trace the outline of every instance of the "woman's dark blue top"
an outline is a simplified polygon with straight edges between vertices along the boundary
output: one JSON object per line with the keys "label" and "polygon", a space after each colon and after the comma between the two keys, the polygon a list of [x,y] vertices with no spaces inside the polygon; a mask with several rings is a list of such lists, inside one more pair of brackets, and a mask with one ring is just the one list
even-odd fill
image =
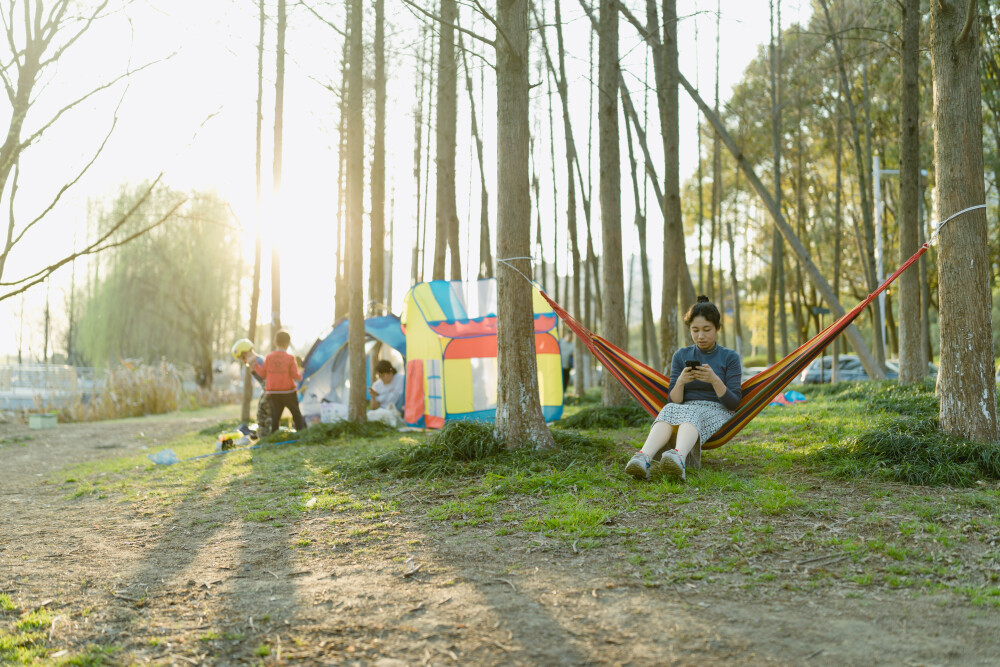
{"label": "woman's dark blue top", "polygon": [[727,387],[726,393],[719,397],[710,383],[695,380],[684,386],[684,401],[702,400],[721,403],[727,410],[734,410],[738,407],[741,397],[742,365],[738,354],[733,350],[717,345],[710,351],[703,351],[696,344],[677,350],[672,357],[669,390],[673,390],[687,360],[694,360],[710,366]]}

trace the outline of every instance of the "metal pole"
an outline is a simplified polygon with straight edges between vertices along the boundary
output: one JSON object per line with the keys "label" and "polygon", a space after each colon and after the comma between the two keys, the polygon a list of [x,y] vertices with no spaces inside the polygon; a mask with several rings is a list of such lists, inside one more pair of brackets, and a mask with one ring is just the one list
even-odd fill
{"label": "metal pole", "polygon": [[[878,285],[884,281],[882,233],[883,199],[882,201],[880,159],[879,155],[873,155],[873,186],[875,202],[874,212],[875,216],[875,223],[876,281]],[[880,314],[880,333],[884,350],[886,347],[885,300],[884,292],[878,295]]]}

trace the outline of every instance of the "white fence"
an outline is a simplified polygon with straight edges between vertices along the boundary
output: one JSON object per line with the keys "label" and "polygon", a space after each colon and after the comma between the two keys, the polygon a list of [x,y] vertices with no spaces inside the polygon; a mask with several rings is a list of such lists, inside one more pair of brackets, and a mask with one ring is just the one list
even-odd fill
{"label": "white fence", "polygon": [[72,396],[78,394],[91,394],[102,379],[103,373],[93,368],[45,364],[0,365],[0,410],[20,410],[39,405],[58,407]]}

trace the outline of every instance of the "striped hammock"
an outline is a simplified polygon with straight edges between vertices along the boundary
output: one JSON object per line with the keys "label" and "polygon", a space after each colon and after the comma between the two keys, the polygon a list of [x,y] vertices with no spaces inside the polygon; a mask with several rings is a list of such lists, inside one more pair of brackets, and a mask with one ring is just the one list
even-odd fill
{"label": "striped hammock", "polygon": [[[849,326],[864,309],[900,275],[928,250],[929,244],[925,244],[863,301],[786,357],[743,383],[741,401],[730,420],[701,446],[706,450],[726,444],[821,353],[824,348]],[[601,363],[651,415],[656,416],[668,400],[669,378],[632,357],[624,351],[586,328],[551,299],[544,291],[540,291],[553,310],[584,343]]]}

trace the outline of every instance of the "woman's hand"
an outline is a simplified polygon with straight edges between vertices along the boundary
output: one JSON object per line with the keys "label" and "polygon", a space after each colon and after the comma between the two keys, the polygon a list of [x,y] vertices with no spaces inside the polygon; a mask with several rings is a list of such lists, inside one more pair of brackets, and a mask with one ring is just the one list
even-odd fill
{"label": "woman's hand", "polygon": [[691,369],[693,373],[693,379],[711,384],[715,384],[716,381],[720,381],[717,375],[710,365],[704,364],[695,368]]}
{"label": "woman's hand", "polygon": [[681,374],[678,379],[678,384],[685,385],[695,380],[699,379],[696,374],[696,369],[688,366],[685,366]]}
{"label": "woman's hand", "polygon": [[689,369],[693,371],[693,379],[708,383],[717,390],[721,387],[725,388],[725,385],[710,365],[705,364],[693,369]]}

